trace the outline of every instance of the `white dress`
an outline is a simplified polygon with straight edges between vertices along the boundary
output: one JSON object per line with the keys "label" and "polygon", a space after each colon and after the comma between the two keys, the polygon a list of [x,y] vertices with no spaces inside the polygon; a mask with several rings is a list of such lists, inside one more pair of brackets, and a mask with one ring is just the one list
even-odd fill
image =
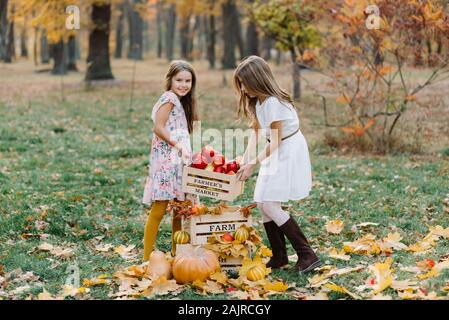
{"label": "white dress", "polygon": [[[312,186],[311,165],[307,143],[301,131],[285,140],[280,142],[279,148],[274,153],[264,160],[261,163],[254,193],[254,202],[260,202],[273,201],[282,202],[286,202],[290,200],[299,200],[308,196]],[[258,101],[256,107],[257,118],[262,129],[262,133],[266,138],[270,138],[270,126],[273,121],[281,121],[282,129],[282,138],[286,137],[296,131],[299,127],[299,121],[297,113],[291,104],[282,102],[277,98],[272,96],[265,99],[261,105]]]}

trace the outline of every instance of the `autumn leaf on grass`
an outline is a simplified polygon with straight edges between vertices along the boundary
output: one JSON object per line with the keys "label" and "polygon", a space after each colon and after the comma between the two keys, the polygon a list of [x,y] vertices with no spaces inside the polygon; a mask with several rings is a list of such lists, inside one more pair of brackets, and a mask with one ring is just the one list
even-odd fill
{"label": "autumn leaf on grass", "polygon": [[43,292],[39,293],[37,297],[37,300],[63,300],[64,298],[59,296],[55,297],[53,297],[44,287]]}
{"label": "autumn leaf on grass", "polygon": [[382,240],[379,244],[380,248],[383,252],[387,252],[391,253],[392,251],[391,249],[399,250],[403,250],[407,249],[407,245],[404,244],[399,241],[402,240],[402,236],[397,232],[394,233],[391,233],[386,236]]}
{"label": "autumn leaf on grass", "polygon": [[100,244],[96,246],[95,245],[95,250],[101,252],[107,252],[114,247],[112,244]]}
{"label": "autumn leaf on grass", "polygon": [[308,278],[309,283],[309,287],[319,287],[323,285],[328,282],[330,278],[336,275],[342,275],[354,272],[358,272],[365,268],[363,267],[365,266],[360,266],[337,269],[335,266],[331,266],[330,265],[323,267],[317,271],[323,272],[322,274],[318,274],[309,279]]}
{"label": "autumn leaf on grass", "polygon": [[228,276],[223,272],[216,272],[212,274],[208,277],[212,280],[223,285],[227,285],[228,280]]}
{"label": "autumn leaf on grass", "polygon": [[224,293],[223,286],[220,284],[214,281],[206,280],[206,282],[200,281],[201,280],[197,280],[192,283],[192,286],[200,290],[201,290],[201,294],[205,295],[210,294],[219,294]]}
{"label": "autumn leaf on grass", "polygon": [[398,290],[406,290],[410,289],[412,290],[416,290],[419,288],[418,283],[418,282],[408,279],[404,280],[398,280],[394,279],[390,287],[393,289]]}
{"label": "autumn leaf on grass", "polygon": [[114,248],[114,252],[115,252],[120,255],[123,259],[128,260],[132,259],[138,254],[132,251],[135,249],[135,245],[123,246],[125,245],[121,245],[119,246]]}
{"label": "autumn leaf on grass", "polygon": [[429,272],[422,274],[417,275],[417,278],[421,280],[422,280],[438,276],[439,275],[439,271],[435,268],[432,268]]}
{"label": "autumn leaf on grass", "polygon": [[263,287],[265,291],[286,292],[285,291],[289,288],[288,284],[286,284],[280,281],[271,282],[267,281],[267,283],[265,283]]}
{"label": "autumn leaf on grass", "polygon": [[429,233],[425,238],[418,242],[414,244],[408,246],[407,251],[411,251],[416,253],[425,252],[431,249],[435,244],[435,243],[439,238],[439,236],[432,233]]}
{"label": "autumn leaf on grass", "polygon": [[72,257],[74,254],[74,250],[70,248],[65,248],[58,246],[54,246],[48,243],[43,243],[36,248],[36,250],[41,251],[45,251],[61,259],[66,259]]}
{"label": "autumn leaf on grass", "polygon": [[376,238],[374,235],[370,234],[366,234],[365,236],[352,242],[345,242],[343,243],[343,247],[344,251],[349,253],[364,254],[380,254],[381,252],[379,245],[375,239]]}
{"label": "autumn leaf on grass", "polygon": [[60,293],[62,297],[65,297],[70,296],[74,297],[78,295],[85,294],[90,292],[90,290],[89,288],[81,287],[77,288],[71,285],[65,285],[62,287],[62,291]]}
{"label": "autumn leaf on grass", "polygon": [[354,299],[360,299],[360,297],[355,294],[351,293],[350,291],[345,288],[341,286],[339,286],[332,282],[331,282],[324,284],[324,287],[332,291],[343,293],[348,295]]}
{"label": "autumn leaf on grass", "polygon": [[449,239],[449,227],[444,229],[444,228],[438,225],[435,227],[429,227],[430,232],[435,235],[441,237],[446,238],[444,239]]}
{"label": "autumn leaf on grass", "polygon": [[369,271],[373,274],[375,279],[375,283],[372,288],[374,289],[373,294],[377,294],[387,288],[390,287],[393,281],[393,270],[391,270],[391,265],[393,261],[391,258],[387,258],[384,263],[377,263],[373,266],[369,266]]}
{"label": "autumn leaf on grass", "polygon": [[258,290],[253,290],[243,291],[237,290],[230,293],[229,292],[229,297],[236,299],[243,300],[261,300],[263,299],[260,295]]}
{"label": "autumn leaf on grass", "polygon": [[151,292],[151,296],[158,296],[170,294],[175,295],[179,294],[185,288],[182,286],[177,284],[175,280],[168,280],[164,277],[160,277],[151,284],[152,289]]}
{"label": "autumn leaf on grass", "polygon": [[89,279],[85,278],[84,280],[83,278],[83,286],[86,287],[96,286],[106,284],[110,282],[110,281],[103,278],[99,278]]}
{"label": "autumn leaf on grass", "polygon": [[351,257],[349,255],[345,255],[345,250],[343,249],[339,251],[338,252],[336,248],[332,248],[327,252],[329,257],[336,259],[347,261],[350,260]]}
{"label": "autumn leaf on grass", "polygon": [[344,225],[342,221],[337,219],[337,220],[328,221],[325,226],[327,232],[333,234],[340,234],[344,227]]}
{"label": "autumn leaf on grass", "polygon": [[[442,261],[433,266],[429,272],[423,274],[417,275],[417,277],[418,279],[422,280],[438,276],[444,269],[448,269],[449,267],[449,258],[447,259]],[[426,259],[425,261],[428,260],[430,259]]]}
{"label": "autumn leaf on grass", "polygon": [[311,296],[307,296],[306,295],[305,300],[329,300],[328,296],[326,292],[321,291],[316,294]]}

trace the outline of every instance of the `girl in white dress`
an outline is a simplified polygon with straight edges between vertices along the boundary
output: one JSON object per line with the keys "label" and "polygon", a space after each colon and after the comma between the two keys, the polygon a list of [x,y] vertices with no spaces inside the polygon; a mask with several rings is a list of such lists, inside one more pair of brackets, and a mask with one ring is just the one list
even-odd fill
{"label": "girl in white dress", "polygon": [[[291,98],[277,83],[268,64],[261,57],[251,56],[240,63],[235,72],[234,77],[235,86],[240,95],[239,114],[250,118],[254,130],[243,158],[240,171],[242,181],[249,178],[258,163],[261,163],[254,193],[254,199],[262,213],[265,230],[273,252],[273,256],[266,266],[273,268],[281,268],[289,264],[284,235],[290,241],[299,258],[294,269],[301,272],[309,272],[321,265],[319,258],[311,248],[306,238],[294,218],[282,209],[281,203],[291,200],[299,200],[308,196],[312,186],[310,158],[306,141],[299,128],[299,120]],[[261,136],[268,140],[264,149],[258,156],[256,150],[258,140]]]}

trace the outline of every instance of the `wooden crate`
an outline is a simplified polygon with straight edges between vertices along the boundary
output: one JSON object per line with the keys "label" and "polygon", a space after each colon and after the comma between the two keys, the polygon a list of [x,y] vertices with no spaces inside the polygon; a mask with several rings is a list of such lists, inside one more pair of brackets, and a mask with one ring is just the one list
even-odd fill
{"label": "wooden crate", "polygon": [[209,237],[213,236],[214,233],[223,234],[227,232],[233,232],[242,225],[252,226],[252,220],[251,216],[246,217],[239,211],[240,207],[236,206],[222,208],[223,213],[219,215],[213,215],[209,214],[196,216],[193,216],[187,219],[183,219],[183,224],[184,228],[190,235],[191,239],[190,243],[193,245],[199,245],[206,244]]}
{"label": "wooden crate", "polygon": [[244,187],[244,182],[239,180],[237,175],[230,175],[208,171],[185,166],[183,170],[182,191],[186,193],[191,193],[196,195],[209,197],[226,201],[233,201],[238,196],[243,193]]}
{"label": "wooden crate", "polygon": [[[236,271],[237,269],[238,268],[242,266],[243,258],[243,257],[236,258],[234,257],[229,257],[224,259],[219,257],[219,261],[221,269],[225,271],[229,270]],[[193,246],[190,244],[177,244],[176,251],[178,253],[179,253],[191,246]]]}

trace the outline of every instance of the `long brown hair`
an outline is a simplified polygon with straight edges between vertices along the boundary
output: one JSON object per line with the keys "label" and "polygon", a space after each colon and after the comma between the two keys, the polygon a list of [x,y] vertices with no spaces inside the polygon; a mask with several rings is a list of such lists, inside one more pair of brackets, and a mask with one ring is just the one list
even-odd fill
{"label": "long brown hair", "polygon": [[186,115],[189,133],[192,133],[193,129],[193,122],[199,120],[197,109],[197,102],[195,93],[196,83],[196,75],[192,66],[192,65],[185,61],[180,60],[176,60],[171,62],[170,66],[165,78],[165,88],[168,92],[171,88],[172,82],[173,77],[177,74],[182,71],[187,71],[191,73],[192,77],[192,84],[191,89],[187,95],[183,96],[180,100],[183,107]]}
{"label": "long brown hair", "polygon": [[275,79],[271,69],[267,62],[259,56],[252,55],[241,62],[237,67],[234,73],[234,85],[240,96],[239,101],[238,115],[239,117],[243,114],[244,116],[252,121],[252,126],[254,127],[256,123],[256,108],[257,98],[252,98],[246,95],[241,89],[242,84],[252,92],[258,96],[275,96],[282,102],[293,104],[293,100],[289,94],[279,86]]}

